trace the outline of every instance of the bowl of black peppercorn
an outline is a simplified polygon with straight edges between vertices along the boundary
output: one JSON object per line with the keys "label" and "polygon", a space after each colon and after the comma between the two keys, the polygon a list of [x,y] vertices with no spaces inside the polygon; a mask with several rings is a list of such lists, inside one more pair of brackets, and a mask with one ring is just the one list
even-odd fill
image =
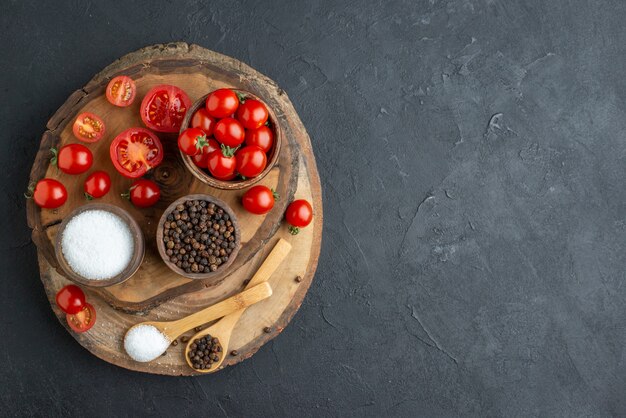
{"label": "bowl of black peppercorn", "polygon": [[178,274],[191,279],[205,280],[210,279],[216,283],[223,278],[238,254],[241,244],[241,234],[236,217],[232,209],[224,202],[210,195],[202,194],[191,194],[183,197],[173,202],[164,212],[159,221],[156,235],[158,251],[165,264],[173,271]]}

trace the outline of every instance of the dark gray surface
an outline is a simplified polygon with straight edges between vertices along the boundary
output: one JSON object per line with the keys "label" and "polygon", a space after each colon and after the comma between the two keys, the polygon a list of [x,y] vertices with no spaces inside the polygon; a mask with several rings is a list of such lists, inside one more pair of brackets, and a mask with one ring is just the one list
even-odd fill
{"label": "dark gray surface", "polygon": [[[118,2],[1,1],[2,153],[0,270],[2,274],[0,406],[1,415],[218,416],[626,416],[625,244],[626,106],[626,2],[616,1],[512,1],[300,2],[245,3],[152,1],[133,6]],[[196,43],[242,60],[277,81],[287,91],[310,134],[323,184],[325,215],[324,240],[317,276],[301,309],[287,330],[250,360],[211,377],[171,378],[133,373],[105,363],[82,349],[54,319],[39,281],[34,246],[30,243],[22,194],[44,124],[65,98],[118,56],[149,44],[179,40]]]}

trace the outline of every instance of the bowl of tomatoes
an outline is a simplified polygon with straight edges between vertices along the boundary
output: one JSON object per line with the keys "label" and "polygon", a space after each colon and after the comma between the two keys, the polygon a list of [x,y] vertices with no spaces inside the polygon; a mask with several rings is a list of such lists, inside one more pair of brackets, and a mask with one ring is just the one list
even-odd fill
{"label": "bowl of tomatoes", "polygon": [[189,171],[198,179],[209,186],[226,190],[236,190],[249,187],[263,179],[273,168],[278,161],[282,139],[282,135],[276,114],[261,98],[248,91],[237,89],[222,88],[205,95],[192,104],[183,121],[179,136],[178,143],[183,162]]}

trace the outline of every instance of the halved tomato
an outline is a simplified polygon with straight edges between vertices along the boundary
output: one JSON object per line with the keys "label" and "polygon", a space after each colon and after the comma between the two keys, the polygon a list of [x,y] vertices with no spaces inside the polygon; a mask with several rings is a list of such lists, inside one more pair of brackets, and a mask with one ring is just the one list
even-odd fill
{"label": "halved tomato", "polygon": [[164,153],[162,145],[159,139],[154,133],[147,129],[143,128],[130,128],[119,134],[113,141],[110,146],[110,156],[113,164],[119,173],[129,178],[136,178],[140,177],[153,168],[157,166],[162,162]]}
{"label": "halved tomato", "polygon": [[185,114],[191,105],[191,101],[186,93],[181,89],[175,86],[169,85],[159,85],[151,89],[145,96],[142,101],[140,111],[142,120],[147,127],[159,132],[167,132],[171,133],[179,131]]}
{"label": "halved tomato", "polygon": [[85,332],[92,328],[96,321],[96,312],[93,306],[86,302],[82,310],[75,314],[66,314],[66,320],[71,329],[76,332],[79,333]]}
{"label": "halved tomato", "polygon": [[106,98],[113,105],[121,107],[127,107],[133,103],[136,95],[136,86],[134,81],[129,76],[116,76],[108,84],[106,90]]}
{"label": "halved tomato", "polygon": [[73,133],[76,138],[84,142],[91,143],[96,142],[104,136],[105,130],[105,125],[101,118],[92,113],[84,112],[77,117],[73,125]]}

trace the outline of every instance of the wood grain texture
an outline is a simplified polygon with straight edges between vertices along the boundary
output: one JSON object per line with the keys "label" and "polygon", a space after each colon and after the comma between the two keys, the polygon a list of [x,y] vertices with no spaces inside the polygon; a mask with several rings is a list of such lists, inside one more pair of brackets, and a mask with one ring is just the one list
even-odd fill
{"label": "wood grain texture", "polygon": [[[286,94],[271,80],[240,62],[197,46],[177,43],[149,47],[130,54],[111,64],[84,87],[70,96],[48,123],[31,174],[33,182],[47,176],[60,179],[67,186],[70,197],[67,204],[55,211],[41,210],[30,202],[27,207],[28,222],[33,231],[33,241],[37,244],[41,277],[52,305],[63,324],[64,318],[54,304],[56,290],[69,282],[58,272],[52,244],[59,222],[73,208],[83,203],[76,188],[82,187],[83,176],[70,177],[49,167],[49,147],[74,141],[71,134],[71,122],[80,111],[91,111],[102,117],[107,125],[107,134],[103,140],[90,146],[95,156],[94,168],[114,172],[108,156],[108,145],[117,133],[131,126],[141,126],[138,101],[125,111],[109,105],[103,97],[104,88],[111,77],[121,74],[130,75],[136,80],[139,98],[154,85],[165,83],[174,84],[184,89],[193,100],[218,87],[231,87],[254,92],[273,108],[283,131],[284,141],[278,164],[260,183],[276,189],[281,196],[274,210],[265,217],[246,214],[240,204],[241,192],[214,189],[198,181],[186,170],[176,149],[175,136],[160,135],[166,151],[165,161],[148,176],[162,186],[162,199],[154,208],[138,210],[118,197],[132,181],[112,175],[112,190],[101,201],[115,204],[129,211],[141,224],[146,240],[146,257],[139,271],[125,283],[105,289],[86,289],[88,298],[98,311],[98,322],[89,333],[74,336],[80,343],[98,357],[123,367],[144,372],[177,375],[195,374],[186,364],[182,354],[183,343],[171,348],[165,356],[149,364],[134,363],[122,350],[122,338],[127,329],[135,323],[150,320],[174,320],[194,312],[242,290],[261,260],[279,237],[289,239],[294,249],[289,259],[270,280],[275,295],[247,310],[234,330],[230,346],[240,354],[226,358],[224,366],[232,365],[252,355],[265,343],[282,331],[301,304],[314,275],[321,243],[322,219],[321,189],[309,138]],[[236,213],[242,226],[242,248],[227,277],[217,284],[187,279],[170,271],[158,255],[154,238],[158,220],[165,208],[175,199],[189,193],[207,193],[226,201]],[[287,204],[295,198],[305,198],[312,202],[315,214],[314,222],[296,237],[291,236],[282,221],[282,215]],[[302,277],[300,283],[294,280],[297,275]],[[262,332],[269,325],[271,333]]]}

